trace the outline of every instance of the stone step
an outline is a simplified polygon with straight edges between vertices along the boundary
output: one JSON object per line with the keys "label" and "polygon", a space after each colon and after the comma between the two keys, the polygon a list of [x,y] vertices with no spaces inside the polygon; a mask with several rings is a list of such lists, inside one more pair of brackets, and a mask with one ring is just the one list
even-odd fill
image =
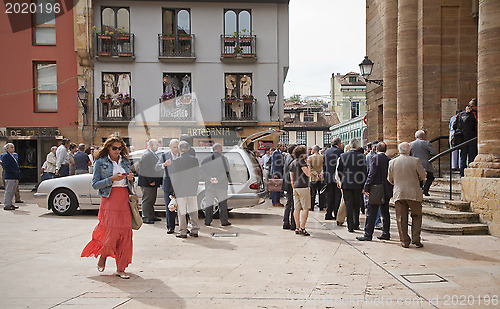
{"label": "stone step", "polygon": [[[449,180],[449,176],[447,177],[435,178],[432,184],[433,185],[438,185],[449,186],[450,181]],[[455,175],[452,179],[452,186],[460,188],[461,178],[457,176],[456,178]]]}
{"label": "stone step", "polygon": [[453,210],[466,212],[470,212],[471,210],[470,206],[470,202],[466,202],[458,200],[445,200],[444,202],[446,206],[446,208]]}
{"label": "stone step", "polygon": [[[488,225],[483,223],[447,223],[439,221],[429,217],[424,217],[422,221],[422,230],[433,233],[451,235],[485,235],[489,234]],[[391,208],[391,220],[396,220],[395,211]],[[411,226],[411,215],[409,218],[409,223]]]}
{"label": "stone step", "polygon": [[447,223],[480,223],[479,214],[471,212],[456,211],[449,209],[439,208],[428,206],[423,206],[422,209],[423,216],[442,222]]}

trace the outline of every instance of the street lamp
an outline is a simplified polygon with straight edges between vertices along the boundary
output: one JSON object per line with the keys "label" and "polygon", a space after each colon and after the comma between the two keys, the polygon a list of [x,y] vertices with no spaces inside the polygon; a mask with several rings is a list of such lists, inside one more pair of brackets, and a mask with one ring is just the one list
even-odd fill
{"label": "street lamp", "polygon": [[277,94],[271,89],[267,96],[268,98],[270,109],[270,120],[271,118],[272,110],[276,102],[277,96]]}
{"label": "street lamp", "polygon": [[82,87],[77,91],[78,98],[80,101],[84,110],[84,112],[86,115],[87,107],[88,93],[84,86],[80,86]]}
{"label": "street lamp", "polygon": [[359,65],[361,73],[361,74],[367,82],[369,82],[377,84],[381,86],[383,86],[383,80],[370,80],[367,78],[371,75],[374,63],[367,57],[369,56],[365,56],[364,59]]}

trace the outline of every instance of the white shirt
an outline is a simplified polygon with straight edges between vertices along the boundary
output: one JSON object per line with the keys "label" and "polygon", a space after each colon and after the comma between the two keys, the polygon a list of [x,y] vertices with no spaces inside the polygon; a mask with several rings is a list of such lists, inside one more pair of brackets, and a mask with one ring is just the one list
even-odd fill
{"label": "white shirt", "polygon": [[69,165],[69,160],[67,152],[67,148],[63,145],[61,145],[57,148],[56,155],[56,169],[59,170],[62,164],[63,165]]}
{"label": "white shirt", "polygon": [[[113,175],[117,174],[115,173],[119,173],[121,174],[126,173],[126,172],[122,166],[121,167],[122,158],[120,155],[118,163],[110,158],[108,154],[108,158],[112,161],[113,165]],[[125,178],[119,181],[113,181],[112,187],[127,187],[127,181],[126,176]]]}

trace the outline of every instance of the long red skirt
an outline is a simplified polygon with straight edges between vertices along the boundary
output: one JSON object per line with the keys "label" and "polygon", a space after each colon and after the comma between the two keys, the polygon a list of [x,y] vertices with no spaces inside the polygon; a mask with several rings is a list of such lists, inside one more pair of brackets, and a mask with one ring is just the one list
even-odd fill
{"label": "long red skirt", "polygon": [[83,250],[81,256],[86,257],[92,256],[97,257],[101,255],[116,258],[117,271],[124,271],[127,266],[132,262],[132,254],[133,250],[131,220],[131,212],[128,200],[129,194],[128,189],[124,187],[113,187],[109,197],[101,197],[101,202],[98,216],[99,222],[95,228],[92,235],[92,239]]}

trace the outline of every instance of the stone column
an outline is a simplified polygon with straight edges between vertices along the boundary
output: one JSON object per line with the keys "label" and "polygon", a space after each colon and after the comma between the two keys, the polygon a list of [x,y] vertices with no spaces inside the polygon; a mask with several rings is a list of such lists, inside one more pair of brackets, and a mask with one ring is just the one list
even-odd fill
{"label": "stone column", "polygon": [[499,112],[500,108],[500,74],[500,0],[480,0],[479,5],[478,65],[478,155],[465,171],[466,177],[462,177],[462,200],[471,202],[471,206],[474,211],[480,213],[483,220],[487,221],[492,235],[500,236],[500,136],[499,132],[500,124]]}
{"label": "stone column", "polygon": [[398,12],[398,0],[387,0],[383,2],[385,6],[384,29],[384,65],[383,78],[384,82],[383,93],[383,138],[388,147],[387,154],[391,156],[397,153],[397,94],[397,58]]}
{"label": "stone column", "polygon": [[417,23],[418,1],[412,0],[398,0],[398,19],[397,42],[397,143],[414,141],[414,134],[417,130],[418,120],[417,108],[418,100],[418,73],[417,48],[418,44],[417,39]]}

